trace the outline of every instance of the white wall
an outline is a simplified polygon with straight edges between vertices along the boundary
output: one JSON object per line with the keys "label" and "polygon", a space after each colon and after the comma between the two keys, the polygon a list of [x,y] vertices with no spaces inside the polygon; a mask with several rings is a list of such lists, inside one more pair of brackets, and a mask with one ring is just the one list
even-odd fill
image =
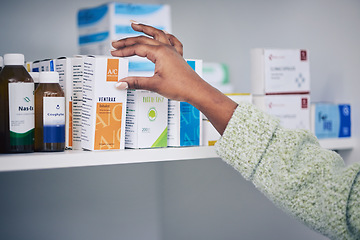
{"label": "white wall", "polygon": [[[101,235],[105,239],[256,239],[262,238],[275,239],[323,239],[323,237],[313,232],[278,209],[235,171],[220,160],[212,160],[107,167],[9,173],[0,173],[0,224],[0,238],[8,239],[23,238],[47,239],[55,235],[54,239],[98,239]],[[139,0],[131,2],[168,3],[172,6],[173,33],[184,43],[185,57],[201,58],[205,61],[219,61],[227,63],[230,67],[231,79],[240,92],[250,92],[249,50],[254,47],[305,48],[310,50],[312,90],[311,99],[344,102],[351,102],[353,109],[353,135],[360,139],[360,129],[357,124],[360,120],[360,94],[358,94],[360,69],[360,2],[356,0],[312,0],[296,1],[236,0],[162,1]],[[91,0],[31,0],[14,0],[1,3],[0,14],[1,32],[0,55],[10,52],[22,52],[29,60],[77,54],[76,22],[76,13],[79,8],[98,5],[107,1]],[[341,152],[348,164],[359,160],[360,143],[354,150]]]}

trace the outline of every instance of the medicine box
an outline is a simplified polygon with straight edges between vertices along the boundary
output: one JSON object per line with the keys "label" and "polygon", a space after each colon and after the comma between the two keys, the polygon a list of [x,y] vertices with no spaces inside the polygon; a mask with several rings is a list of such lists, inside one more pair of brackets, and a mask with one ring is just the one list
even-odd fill
{"label": "medicine box", "polygon": [[33,61],[32,66],[32,70],[30,71],[35,72],[40,72],[40,60],[35,60],[37,61]]}
{"label": "medicine box", "polygon": [[[202,141],[204,146],[213,146],[218,141],[221,136],[215,128],[206,117],[207,116],[203,115],[203,141]],[[241,102],[246,102],[251,104],[252,102],[252,95],[249,93],[233,93],[229,94],[225,94],[235,102],[239,104]]]}
{"label": "medicine box", "polygon": [[[173,100],[169,100],[168,113],[168,146],[176,147],[183,146],[197,146],[202,145],[202,113],[192,105],[186,102],[175,101]],[[190,59],[186,61],[201,78],[202,75],[202,60],[190,60]]]}
{"label": "medicine box", "polygon": [[277,95],[253,96],[253,104],[265,112],[276,117],[280,120],[280,125],[285,128],[294,129],[303,129],[310,130],[310,96],[307,94],[300,94],[296,95]]}
{"label": "medicine box", "polygon": [[127,101],[125,143],[125,148],[146,148],[167,147],[167,142],[168,130],[167,126],[168,116],[168,99],[154,92],[142,90],[128,90]]}
{"label": "medicine box", "polygon": [[59,73],[59,83],[65,95],[65,112],[66,110],[65,119],[65,148],[68,149],[73,149],[73,123],[72,119],[73,107],[72,95],[73,89],[72,84],[72,77],[71,58],[64,57],[60,57],[56,59],[55,70],[55,71]]}
{"label": "medicine box", "polygon": [[127,76],[128,72],[128,59],[102,56],[87,56],[84,61],[83,84],[82,127],[82,135],[81,142],[83,149],[90,150],[101,150],[124,149],[125,145],[125,130],[126,108],[127,91],[115,89],[114,85],[118,80]]}
{"label": "medicine box", "polygon": [[81,143],[82,125],[82,113],[83,91],[83,77],[84,61],[86,56],[82,55],[77,55],[71,58],[72,83],[72,89],[73,87],[72,96],[73,103],[72,106],[72,112],[73,134],[73,149],[77,150],[78,149],[82,149]]}
{"label": "medicine box", "polygon": [[234,87],[231,83],[229,79],[229,71],[228,67],[229,66],[224,63],[214,62],[203,62],[203,79],[211,85],[216,88],[220,91],[224,93],[233,93],[234,91]]}
{"label": "medicine box", "polygon": [[[78,38],[79,54],[95,54],[110,55],[112,41],[144,34],[139,32],[137,32],[132,29],[130,20],[135,20],[138,22],[153,26],[159,29],[171,32],[171,26],[170,5],[155,4],[138,4],[111,2],[96,7],[80,9],[77,14]],[[154,72],[154,64],[146,59],[135,56],[129,58],[129,72],[139,71],[146,72]]]}
{"label": "medicine box", "polygon": [[251,89],[252,94],[257,95],[280,94],[284,93],[291,94],[308,94],[310,91],[310,79],[309,56],[309,51],[302,49],[266,49],[259,48],[251,50]]}
{"label": "medicine box", "polygon": [[312,103],[311,106],[311,131],[315,134],[317,138],[321,139],[328,138],[342,138],[351,137],[351,108],[350,104],[342,104],[320,103]]}
{"label": "medicine box", "polygon": [[49,71],[55,71],[55,64],[56,66],[55,60],[51,59],[45,59],[40,61],[40,70],[39,70],[40,72]]}

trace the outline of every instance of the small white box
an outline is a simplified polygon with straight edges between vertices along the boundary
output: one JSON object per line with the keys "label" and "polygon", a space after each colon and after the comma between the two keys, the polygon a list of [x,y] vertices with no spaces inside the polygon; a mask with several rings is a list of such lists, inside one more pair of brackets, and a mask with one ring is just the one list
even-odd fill
{"label": "small white box", "polygon": [[125,148],[148,148],[167,147],[167,138],[168,104],[168,99],[154,92],[142,90],[128,90],[127,101],[127,107],[125,141]]}
{"label": "small white box", "polygon": [[40,72],[40,60],[35,60],[37,61],[33,61],[32,66],[32,70],[30,71],[35,72]]}
{"label": "small white box", "polygon": [[78,149],[82,149],[81,143],[82,125],[82,114],[83,92],[83,77],[84,61],[86,56],[82,55],[77,55],[71,58],[72,78],[73,82],[72,83],[73,90],[72,95],[73,102],[72,106],[73,140],[73,149],[77,150]]}
{"label": "small white box", "polygon": [[275,95],[257,96],[253,96],[253,104],[265,112],[276,117],[280,120],[280,125],[285,128],[294,129],[303,129],[310,130],[310,95],[306,94],[300,94],[298,95]]}
{"label": "small white box", "polygon": [[73,107],[72,94],[73,90],[72,85],[72,75],[71,62],[71,58],[64,57],[60,57],[56,59],[55,63],[55,71],[59,73],[59,83],[65,94],[65,112],[66,110],[65,119],[65,145],[66,149],[73,149],[73,128],[72,113]]}
{"label": "small white box", "polygon": [[211,85],[216,88],[220,91],[224,93],[233,93],[234,91],[234,86],[229,80],[229,70],[227,65],[223,63],[211,62],[203,62],[203,79]]}
{"label": "small white box", "polygon": [[[168,127],[168,146],[178,147],[181,146],[197,146],[202,145],[202,113],[192,105],[186,102],[182,102],[171,100],[169,100],[169,104]],[[200,77],[202,76],[202,60],[187,60],[187,62]]]}
{"label": "small white box", "polygon": [[40,72],[49,71],[55,71],[55,64],[56,66],[55,60],[51,59],[45,59],[40,61]]}
{"label": "small white box", "polygon": [[310,91],[310,81],[309,58],[309,53],[307,50],[297,49],[251,49],[251,82],[252,94],[257,95],[280,94],[284,93],[291,94],[308,94]]}
{"label": "small white box", "polygon": [[[221,136],[215,128],[206,117],[207,116],[203,115],[203,141],[202,141],[204,146],[211,146],[215,145],[215,144]],[[227,96],[237,103],[243,102],[252,103],[252,95],[249,93],[233,93],[229,94],[226,94]]]}
{"label": "small white box", "polygon": [[87,56],[84,62],[83,85],[82,126],[82,133],[81,144],[84,149],[91,150],[101,150],[124,149],[125,145],[125,127],[127,90],[118,90],[113,86],[118,80],[127,76],[128,72],[128,60],[123,58],[99,56]]}

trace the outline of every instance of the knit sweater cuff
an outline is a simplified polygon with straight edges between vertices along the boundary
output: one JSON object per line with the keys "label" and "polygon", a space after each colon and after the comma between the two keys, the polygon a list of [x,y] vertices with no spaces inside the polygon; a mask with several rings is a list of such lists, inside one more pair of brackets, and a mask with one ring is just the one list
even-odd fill
{"label": "knit sweater cuff", "polygon": [[219,156],[226,162],[232,166],[244,176],[247,180],[251,180],[262,157],[278,125],[278,121],[256,108],[252,105],[247,103],[241,103],[235,111],[227,126],[223,135],[216,144],[216,149]]}

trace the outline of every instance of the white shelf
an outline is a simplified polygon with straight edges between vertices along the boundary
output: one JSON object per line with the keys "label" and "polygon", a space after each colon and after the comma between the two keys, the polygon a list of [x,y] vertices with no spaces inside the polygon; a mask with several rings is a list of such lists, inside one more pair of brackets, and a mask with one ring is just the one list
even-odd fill
{"label": "white shelf", "polygon": [[319,140],[320,144],[323,148],[334,150],[349,150],[354,148],[357,144],[357,142],[355,138],[332,138],[334,139],[328,138],[330,139],[321,139]]}
{"label": "white shelf", "polygon": [[139,163],[154,162],[182,160],[205,159],[218,158],[214,147],[207,147],[202,147],[162,148],[154,149],[133,149],[104,151],[96,151],[68,150],[64,152],[54,153],[37,153],[15,154],[0,154],[0,172],[47,169],[95,166],[109,165]]}

